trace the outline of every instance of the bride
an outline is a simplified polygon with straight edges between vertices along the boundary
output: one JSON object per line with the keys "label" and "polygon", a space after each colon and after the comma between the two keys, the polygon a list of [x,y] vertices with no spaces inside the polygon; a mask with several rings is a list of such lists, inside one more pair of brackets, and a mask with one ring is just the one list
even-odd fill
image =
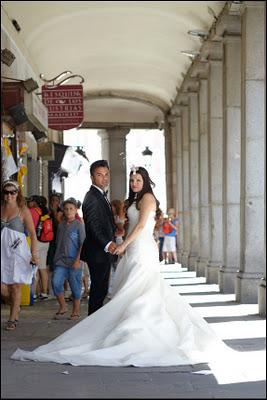
{"label": "bride", "polygon": [[146,169],[142,167],[132,169],[130,176],[128,206],[127,213],[129,221],[128,235],[123,243],[116,248],[115,253],[122,256],[117,268],[113,284],[112,299],[101,308],[47,344],[39,347],[32,351],[24,351],[18,348],[10,358],[17,360],[32,360],[42,362],[54,362],[62,364],[68,363],[74,366],[96,365],[105,366],[135,366],[139,367],[160,366],[174,366],[207,362],[211,360],[213,355],[218,356],[219,348],[223,352],[227,347],[213,332],[206,321],[193,310],[174,289],[167,284],[161,276],[158,258],[158,248],[153,236],[153,231],[155,223],[155,215],[160,202],[155,198],[152,188],[153,184]]}

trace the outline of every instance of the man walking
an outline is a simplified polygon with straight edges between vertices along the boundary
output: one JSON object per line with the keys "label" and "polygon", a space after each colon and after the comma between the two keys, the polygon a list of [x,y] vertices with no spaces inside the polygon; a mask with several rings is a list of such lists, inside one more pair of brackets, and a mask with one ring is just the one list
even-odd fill
{"label": "man walking", "polygon": [[110,182],[110,172],[107,160],[99,160],[91,164],[90,172],[92,183],[90,189],[86,194],[83,202],[82,209],[86,232],[86,236],[81,253],[81,259],[87,262],[89,267],[91,283],[90,290],[88,316],[104,305],[103,302],[107,293],[108,289],[111,265],[115,262],[117,257],[113,253],[116,248],[115,239],[115,234],[116,226],[114,220],[111,206],[107,198],[106,189]]}

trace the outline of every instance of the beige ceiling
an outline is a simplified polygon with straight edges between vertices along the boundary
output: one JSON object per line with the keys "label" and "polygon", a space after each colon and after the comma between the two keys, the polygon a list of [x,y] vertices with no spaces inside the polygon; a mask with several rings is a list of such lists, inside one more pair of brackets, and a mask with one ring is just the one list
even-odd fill
{"label": "beige ceiling", "polygon": [[[182,54],[181,50],[198,50],[201,45],[200,39],[189,35],[187,30],[196,29],[208,31],[215,20],[207,10],[210,6],[218,16],[226,1],[33,1],[2,1],[5,28],[27,56],[37,74],[43,73],[48,80],[64,71],[69,70],[84,77],[85,113],[85,122],[94,122],[131,123],[138,122],[149,123],[161,120],[163,115],[170,107],[176,96],[177,91],[182,81],[182,74],[186,72],[191,63],[190,58]],[[12,18],[16,20],[21,27],[21,31],[17,33],[11,23]],[[76,77],[71,83],[79,83]]]}

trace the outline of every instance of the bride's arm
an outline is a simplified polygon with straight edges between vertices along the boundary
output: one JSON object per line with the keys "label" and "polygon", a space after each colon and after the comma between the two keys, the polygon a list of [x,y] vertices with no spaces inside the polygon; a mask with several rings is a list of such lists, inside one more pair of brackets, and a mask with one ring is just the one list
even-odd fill
{"label": "bride's arm", "polygon": [[155,199],[153,195],[149,193],[146,193],[143,197],[139,204],[140,204],[140,209],[139,220],[137,224],[136,224],[131,232],[127,237],[123,243],[117,247],[114,253],[115,254],[119,255],[123,253],[128,245],[140,234],[144,227],[147,221],[150,212],[155,210],[156,204]]}

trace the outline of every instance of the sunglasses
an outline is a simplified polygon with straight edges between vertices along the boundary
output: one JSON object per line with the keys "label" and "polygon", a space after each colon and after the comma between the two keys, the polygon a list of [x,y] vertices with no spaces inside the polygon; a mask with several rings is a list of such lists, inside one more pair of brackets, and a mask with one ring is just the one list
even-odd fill
{"label": "sunglasses", "polygon": [[18,191],[14,190],[13,191],[5,190],[2,192],[6,195],[10,195],[8,194],[13,195],[14,195],[18,193]]}

